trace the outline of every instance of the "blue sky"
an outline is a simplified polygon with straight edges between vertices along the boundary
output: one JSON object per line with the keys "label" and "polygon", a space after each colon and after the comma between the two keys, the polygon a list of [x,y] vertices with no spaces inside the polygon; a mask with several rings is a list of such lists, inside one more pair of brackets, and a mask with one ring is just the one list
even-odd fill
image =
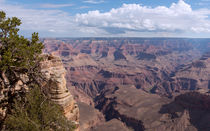
{"label": "blue sky", "polygon": [[39,32],[41,37],[210,37],[210,0],[0,0],[0,9],[5,11],[9,17],[16,16],[22,20],[21,30],[21,34],[27,37],[29,37],[32,32]]}

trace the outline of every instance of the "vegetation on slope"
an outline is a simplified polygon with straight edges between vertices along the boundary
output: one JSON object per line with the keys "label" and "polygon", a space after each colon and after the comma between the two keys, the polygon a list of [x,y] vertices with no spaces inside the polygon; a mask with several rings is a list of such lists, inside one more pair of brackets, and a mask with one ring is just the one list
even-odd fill
{"label": "vegetation on slope", "polygon": [[45,96],[44,96],[39,87],[37,87],[30,89],[30,90],[26,95],[26,97],[22,100],[15,100],[13,104],[13,108],[11,112],[7,117],[5,121],[6,129],[4,130],[9,130],[30,131],[40,131],[59,130],[63,131],[65,130],[69,130],[67,131],[73,130],[73,124],[72,124],[68,121],[66,119],[63,114],[61,107],[57,105],[52,102]]}
{"label": "vegetation on slope", "polygon": [[[45,95],[41,86],[41,82],[43,81],[41,71],[39,64],[42,59],[40,55],[44,46],[39,40],[38,33],[33,33],[31,40],[29,40],[18,34],[19,28],[17,27],[21,25],[21,20],[15,17],[7,18],[5,12],[0,11],[0,107],[1,111],[6,111],[4,117],[0,119],[0,130],[17,130],[22,131],[27,130],[69,130],[73,129],[71,122],[67,121],[62,112],[61,107],[55,104],[50,101],[48,96]],[[17,90],[17,85],[19,86]]]}

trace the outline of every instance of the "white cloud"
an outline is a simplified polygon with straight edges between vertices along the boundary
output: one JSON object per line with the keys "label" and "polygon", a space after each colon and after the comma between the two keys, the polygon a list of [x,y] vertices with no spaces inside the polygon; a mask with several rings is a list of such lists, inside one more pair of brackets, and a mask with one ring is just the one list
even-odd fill
{"label": "white cloud", "polygon": [[[21,30],[25,36],[25,33],[28,37],[32,32],[38,32],[44,36],[69,36],[76,35],[78,34],[76,30],[78,30],[75,22],[74,21],[74,16],[71,16],[66,12],[60,10],[54,9],[30,9],[20,5],[15,5],[7,4],[6,2],[2,2],[1,4],[0,2],[0,10],[2,10],[6,12],[9,17],[11,17],[15,16],[21,19],[22,23],[23,23],[21,26]],[[75,31],[71,33],[72,30],[74,30]]]}
{"label": "white cloud", "polygon": [[104,3],[104,0],[86,0],[82,2],[86,3],[95,4]]}
{"label": "white cloud", "polygon": [[80,14],[76,14],[76,20],[80,25],[88,27],[97,27],[98,29],[102,29],[110,33],[125,33],[130,31],[139,32],[210,32],[210,21],[208,15],[210,15],[210,10],[206,9],[198,10],[192,10],[191,6],[182,0],[177,3],[172,3],[171,7],[160,6],[153,8],[136,4],[123,4],[121,8],[112,9],[108,12],[102,13],[98,10],[94,11],[89,11],[88,13]]}
{"label": "white cloud", "polygon": [[43,8],[58,8],[69,7],[73,6],[73,4],[41,4],[40,6]]}
{"label": "white cloud", "polygon": [[[136,4],[123,4],[121,8],[112,9],[109,11],[103,13],[97,10],[93,11],[89,11],[88,13],[78,14],[74,16],[70,16],[67,12],[54,8],[60,8],[65,6],[72,6],[67,4],[57,5],[49,4],[44,6],[50,9],[31,9],[28,5],[26,6],[7,4],[6,0],[0,0],[0,10],[4,10],[8,15],[9,17],[16,16],[22,20],[21,31],[28,36],[33,32],[39,32],[42,37],[50,36],[52,37],[57,36],[66,37],[107,36],[118,36],[116,37],[125,36],[168,36],[183,36],[179,33],[187,32],[186,34],[190,36],[193,34],[200,33],[200,34],[204,32],[206,37],[209,37],[210,29],[210,19],[209,21],[210,10],[206,9],[192,10],[189,4],[187,4],[182,0],[177,3],[173,3],[170,7],[160,6],[153,8]],[[80,8],[88,8],[86,5]]]}

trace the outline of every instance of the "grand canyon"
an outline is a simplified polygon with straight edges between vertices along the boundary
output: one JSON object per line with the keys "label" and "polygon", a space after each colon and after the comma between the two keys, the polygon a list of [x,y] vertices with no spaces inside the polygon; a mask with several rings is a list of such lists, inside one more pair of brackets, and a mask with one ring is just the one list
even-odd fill
{"label": "grand canyon", "polygon": [[0,131],[210,131],[210,0],[117,0],[15,0],[0,0]]}
{"label": "grand canyon", "polygon": [[206,131],[210,130],[210,95],[210,39],[182,38],[46,38],[41,40],[45,46],[44,52],[61,57],[64,66],[67,72],[66,76],[67,86],[69,90],[78,104],[80,112],[80,130],[103,131],[117,131],[121,130],[125,131],[129,130],[140,131]]}

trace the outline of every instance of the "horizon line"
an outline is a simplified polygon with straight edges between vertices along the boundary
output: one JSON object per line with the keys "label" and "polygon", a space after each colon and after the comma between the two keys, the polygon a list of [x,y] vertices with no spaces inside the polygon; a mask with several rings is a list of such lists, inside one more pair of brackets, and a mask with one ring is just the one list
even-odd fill
{"label": "horizon line", "polygon": [[171,39],[210,39],[210,37],[99,37],[95,36],[97,37],[38,37],[41,39],[77,39],[92,38],[97,38],[98,39],[103,38],[101,39],[106,38],[115,38],[113,39],[118,38],[116,39],[123,38],[143,38],[150,39],[155,38],[162,39],[160,38]]}

